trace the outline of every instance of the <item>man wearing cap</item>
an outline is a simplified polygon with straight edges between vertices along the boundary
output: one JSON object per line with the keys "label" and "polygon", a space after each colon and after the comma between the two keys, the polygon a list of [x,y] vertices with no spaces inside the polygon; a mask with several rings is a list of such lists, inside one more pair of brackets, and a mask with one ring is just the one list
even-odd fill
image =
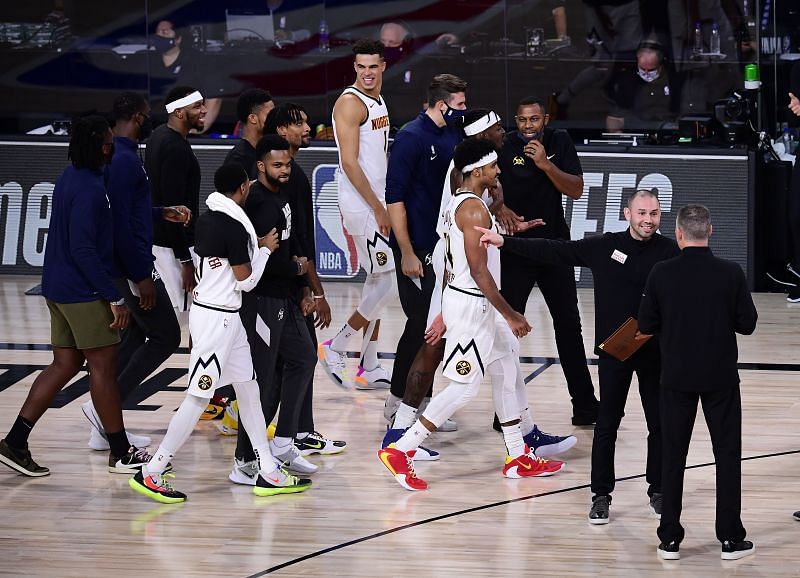
{"label": "man wearing cap", "polygon": [[[145,166],[150,182],[153,206],[187,206],[194,216],[198,214],[201,173],[198,161],[187,139],[190,129],[202,131],[206,110],[203,95],[192,87],[179,86],[172,89],[166,99],[166,110],[169,115],[167,123],[155,129],[146,147]],[[194,222],[183,224],[162,221],[154,223],[154,246],[155,268],[164,283],[180,322],[184,325],[188,322],[188,312],[195,283],[194,268],[191,249],[194,244]]]}

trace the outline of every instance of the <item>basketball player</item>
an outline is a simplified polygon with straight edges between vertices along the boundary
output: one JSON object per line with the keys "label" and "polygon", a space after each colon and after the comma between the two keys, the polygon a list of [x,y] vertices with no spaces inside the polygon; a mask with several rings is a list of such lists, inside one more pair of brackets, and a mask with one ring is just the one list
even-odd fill
{"label": "basketball player", "polygon": [[[192,128],[202,132],[206,109],[203,96],[192,87],[178,86],[170,91],[166,99],[166,109],[169,114],[167,123],[155,129],[148,142],[145,155],[145,168],[150,181],[153,206],[187,206],[194,216],[198,214],[200,182],[201,177],[199,163],[187,140],[187,136]],[[153,254],[155,258],[155,267],[165,286],[182,325],[188,321],[188,312],[191,302],[191,293],[195,285],[195,274],[191,250],[194,243],[194,222],[187,225],[162,221],[154,224]]]}
{"label": "basketball player", "polygon": [[[410,370],[405,393],[382,443],[382,448],[397,441],[414,422],[418,414],[422,414],[430,399],[425,397],[433,382],[435,372],[444,357],[443,327],[433,323],[441,311],[442,282],[445,267],[444,244],[448,231],[447,212],[454,193],[462,183],[461,172],[454,169],[454,164],[451,160],[443,190],[436,230],[440,238],[433,252],[430,267],[435,274],[436,280],[428,316],[426,339],[416,356]],[[520,381],[518,401],[520,405],[521,426],[525,443],[538,457],[551,457],[567,451],[577,443],[575,436],[557,436],[542,432],[533,421],[528,402],[524,381]],[[498,149],[502,145],[504,134],[500,117],[493,111],[485,109],[472,109],[463,117],[463,132],[466,139],[482,139],[492,143]],[[490,207],[492,214],[502,203],[502,192],[500,186],[482,191],[482,198]],[[438,452],[427,448],[417,448],[416,460],[426,460],[438,456]],[[536,219],[528,221],[523,220],[515,222],[516,230],[526,230],[541,224],[541,220]],[[517,358],[515,362],[518,374],[517,379],[523,380]]]}
{"label": "basketball player", "polygon": [[508,455],[503,470],[505,476],[511,478],[551,475],[564,467],[563,462],[545,460],[532,454],[524,441],[520,427],[516,357],[519,337],[525,336],[532,329],[523,316],[513,310],[500,294],[497,284],[500,278],[499,251],[481,246],[476,226],[495,228],[494,220],[481,196],[486,188],[496,186],[498,173],[496,148],[490,141],[469,138],[455,148],[454,165],[463,175],[463,184],[453,197],[447,212],[446,255],[449,273],[442,303],[442,320],[447,329],[443,374],[451,380],[449,386],[434,397],[422,415],[397,442],[379,450],[378,457],[402,487],[413,491],[426,489],[428,484],[416,476],[412,461],[418,446],[450,416],[475,396],[485,372],[492,376],[495,407],[501,422]]}
{"label": "basketball player", "polygon": [[242,209],[250,190],[250,181],[244,168],[239,163],[223,164],[216,172],[214,180],[218,192],[212,193],[206,201],[209,211],[198,219],[197,229],[198,283],[194,291],[195,302],[190,314],[190,330],[194,343],[190,356],[189,385],[186,397],[172,419],[163,441],[151,460],[129,483],[133,490],[162,503],[174,503],[186,501],[186,495],[173,489],[163,476],[169,461],[187,440],[216,388],[223,384],[233,384],[239,405],[240,418],[250,436],[259,464],[258,478],[252,492],[258,496],[300,492],[310,488],[311,480],[297,478],[278,468],[271,454],[247,337],[238,312],[242,302],[242,291],[251,291],[260,280],[270,255],[279,246],[275,229],[258,239],[252,224]]}
{"label": "basketball player", "polygon": [[321,344],[318,351],[321,365],[336,384],[350,389],[355,385],[346,370],[344,353],[348,339],[362,329],[366,330],[357,378],[372,386],[389,384],[389,375],[377,362],[377,340],[379,329],[379,316],[386,303],[396,295],[396,285],[394,277],[394,260],[388,242],[390,223],[385,201],[388,138],[390,123],[386,103],[380,93],[383,73],[385,69],[382,43],[371,40],[360,40],[353,46],[356,80],[353,85],[345,89],[334,105],[333,126],[340,157],[340,169],[338,175],[338,199],[344,225],[352,236],[357,248],[359,261],[367,273],[359,306],[335,337]]}

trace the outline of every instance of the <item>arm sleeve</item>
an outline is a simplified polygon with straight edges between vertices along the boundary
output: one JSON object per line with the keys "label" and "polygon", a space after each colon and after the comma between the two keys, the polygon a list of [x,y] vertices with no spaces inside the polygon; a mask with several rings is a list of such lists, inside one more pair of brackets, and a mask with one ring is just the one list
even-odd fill
{"label": "arm sleeve", "polygon": [[[187,182],[187,176],[192,166],[185,150],[176,148],[167,150],[162,163],[167,168],[160,170],[160,189],[162,193],[162,201],[165,206],[184,205],[188,206],[192,205],[186,194]],[[183,226],[178,223],[166,223],[169,227],[169,239],[176,258],[182,261],[190,260],[189,244],[185,235]]]}
{"label": "arm sleeve", "polygon": [[416,138],[407,132],[400,131],[397,135],[391,149],[388,163],[386,183],[386,204],[405,202],[410,191],[411,181],[414,175],[421,148]]}
{"label": "arm sleeve", "polygon": [[661,326],[659,304],[654,289],[656,283],[652,280],[657,276],[658,264],[656,264],[648,277],[639,307],[638,318],[638,324],[640,332],[646,334],[656,334],[660,332]]}
{"label": "arm sleeve", "polygon": [[755,331],[758,315],[750,292],[747,287],[746,281],[743,271],[736,265],[736,275],[737,291],[736,300],[735,323],[734,328],[736,332],[745,335],[750,335]]}
{"label": "arm sleeve", "polygon": [[141,173],[141,167],[133,167],[125,161],[124,157],[119,157],[112,164],[108,172],[107,188],[111,204],[113,223],[115,256],[123,266],[124,270],[133,282],[137,283],[150,276],[152,269],[152,255],[141,253],[136,243],[136,236],[132,227],[132,220],[137,216],[133,214],[134,206],[134,200],[136,193],[137,174],[132,168]]}
{"label": "arm sleeve", "polygon": [[97,250],[98,244],[110,242],[112,239],[100,239],[97,223],[109,218],[109,214],[105,197],[95,193],[86,194],[87,202],[73,204],[70,210],[70,226],[69,242],[71,254],[82,274],[103,299],[110,302],[119,300],[122,296],[116,288],[108,273],[106,264],[102,262]]}
{"label": "arm sleeve", "polygon": [[594,243],[593,238],[576,241],[541,239],[529,239],[506,236],[502,249],[525,257],[538,263],[556,265],[566,265],[590,267],[590,262]]}
{"label": "arm sleeve", "polygon": [[270,251],[265,247],[261,247],[254,255],[251,263],[251,275],[242,281],[236,280],[236,287],[238,290],[248,292],[255,288],[263,275],[265,268],[270,256]]}
{"label": "arm sleeve", "polygon": [[431,325],[436,317],[442,311],[442,301],[444,285],[445,261],[445,243],[440,237],[433,251],[431,262],[435,276],[435,284],[430,303],[426,326],[426,330]]}

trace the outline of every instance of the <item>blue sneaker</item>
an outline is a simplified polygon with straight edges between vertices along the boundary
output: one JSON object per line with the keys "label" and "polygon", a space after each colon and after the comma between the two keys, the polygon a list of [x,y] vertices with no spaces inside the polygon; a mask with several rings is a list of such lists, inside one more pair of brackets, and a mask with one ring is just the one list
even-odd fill
{"label": "blue sneaker", "polygon": [[[416,461],[435,461],[440,459],[440,455],[437,451],[426,448],[419,445],[413,458]],[[386,448],[391,444],[397,442],[408,429],[396,428],[398,429],[387,428],[387,432],[382,441],[382,448]]]}
{"label": "blue sneaker", "polygon": [[538,426],[534,424],[532,431],[523,437],[525,442],[533,451],[536,456],[541,457],[549,457],[558,455],[567,451],[573,447],[577,442],[576,436],[560,436],[550,435],[539,430]]}

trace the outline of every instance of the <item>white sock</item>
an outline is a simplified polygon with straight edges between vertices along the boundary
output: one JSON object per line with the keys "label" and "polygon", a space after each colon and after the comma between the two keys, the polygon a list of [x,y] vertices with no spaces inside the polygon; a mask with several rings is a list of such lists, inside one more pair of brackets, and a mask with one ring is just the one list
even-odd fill
{"label": "white sock", "polygon": [[286,453],[289,446],[293,444],[294,440],[288,437],[276,437],[270,442],[270,449],[272,450],[272,454],[277,456]]}
{"label": "white sock", "polygon": [[304,439],[310,435],[310,432],[298,432],[296,438],[294,439],[300,440]]}
{"label": "white sock", "polygon": [[277,469],[277,465],[274,460],[268,444],[262,446],[253,448],[256,455],[259,466],[259,471],[269,474]]}
{"label": "white sock", "polygon": [[520,426],[523,436],[527,435],[532,432],[535,424],[534,423],[529,408],[525,408],[520,415]]}
{"label": "white sock", "polygon": [[330,346],[334,350],[340,353],[345,351],[347,346],[347,341],[358,332],[347,322],[332,340]]}
{"label": "white sock", "polygon": [[159,447],[149,463],[144,466],[143,476],[150,475],[159,475],[163,474],[167,466],[174,456],[174,453],[166,449],[162,446]]}
{"label": "white sock", "polygon": [[514,458],[521,456],[525,453],[525,445],[519,423],[508,426],[501,426],[508,455]]}
{"label": "white sock", "polygon": [[396,448],[406,453],[419,447],[431,433],[418,419],[395,444]]}
{"label": "white sock", "polygon": [[404,403],[401,403],[395,415],[394,422],[392,426],[393,429],[406,429],[412,426],[416,419],[417,411],[416,409]]}
{"label": "white sock", "polygon": [[377,340],[369,340],[361,360],[361,365],[365,370],[370,371],[376,369],[379,365],[377,354]]}

